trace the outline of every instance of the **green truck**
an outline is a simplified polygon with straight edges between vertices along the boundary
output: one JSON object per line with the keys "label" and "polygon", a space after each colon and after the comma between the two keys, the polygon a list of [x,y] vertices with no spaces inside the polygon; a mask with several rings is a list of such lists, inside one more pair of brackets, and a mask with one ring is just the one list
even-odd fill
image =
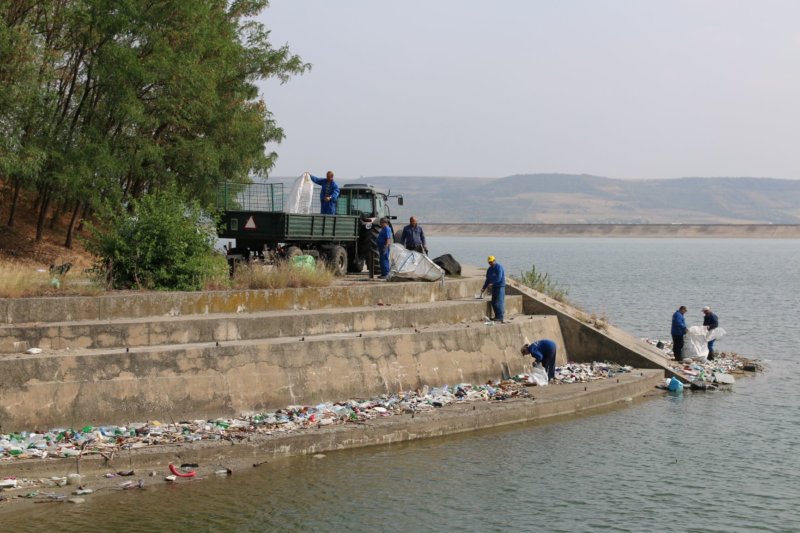
{"label": "green truck", "polygon": [[[390,215],[389,198],[396,198],[398,205],[403,205],[403,196],[389,194],[369,184],[347,184],[341,187],[335,215],[287,213],[283,211],[283,185],[279,183],[258,183],[248,184],[226,183],[220,187],[217,204],[221,216],[218,232],[220,239],[235,239],[235,246],[227,246],[229,261],[259,259],[265,261],[285,260],[300,255],[312,255],[327,262],[338,275],[362,272],[366,264],[371,274],[379,271],[376,238],[380,228],[379,221],[383,216],[393,220],[398,217]],[[318,205],[312,204],[312,211],[319,212]],[[319,200],[315,189],[315,202]]]}

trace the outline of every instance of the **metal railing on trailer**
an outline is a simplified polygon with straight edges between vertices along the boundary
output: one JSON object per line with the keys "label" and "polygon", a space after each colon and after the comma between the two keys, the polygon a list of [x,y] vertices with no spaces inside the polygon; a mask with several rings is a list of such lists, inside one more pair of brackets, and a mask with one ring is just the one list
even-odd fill
{"label": "metal railing on trailer", "polygon": [[219,185],[217,192],[217,209],[224,211],[242,211],[275,212],[283,211],[284,201],[284,191],[283,183],[242,183],[226,182]]}

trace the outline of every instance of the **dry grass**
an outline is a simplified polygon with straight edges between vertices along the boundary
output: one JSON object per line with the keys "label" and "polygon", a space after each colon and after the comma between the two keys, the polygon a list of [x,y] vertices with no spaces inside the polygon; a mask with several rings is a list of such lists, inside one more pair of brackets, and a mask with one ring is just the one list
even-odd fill
{"label": "dry grass", "polygon": [[594,313],[588,314],[584,311],[582,309],[576,308],[576,312],[574,315],[577,319],[601,331],[606,331],[609,325],[609,321],[606,315],[598,315]]}
{"label": "dry grass", "polygon": [[87,275],[81,272],[71,271],[62,276],[53,276],[46,268],[28,263],[4,259],[0,259],[0,297],[10,298],[46,296],[95,295],[104,292],[103,288]]}
{"label": "dry grass", "polygon": [[241,289],[268,289],[291,288],[320,287],[331,286],[335,276],[332,271],[324,266],[321,262],[317,262],[313,269],[302,266],[296,266],[285,262],[281,262],[274,265],[265,265],[258,263],[254,263],[238,266],[233,278],[233,287]]}

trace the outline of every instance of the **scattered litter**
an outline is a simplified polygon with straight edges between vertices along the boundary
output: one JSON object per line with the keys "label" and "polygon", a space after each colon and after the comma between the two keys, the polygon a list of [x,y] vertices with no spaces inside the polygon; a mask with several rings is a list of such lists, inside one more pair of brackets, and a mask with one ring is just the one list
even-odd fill
{"label": "scattered litter", "polygon": [[94,493],[93,489],[81,488],[78,489],[71,494],[76,495],[86,495]]}
{"label": "scattered litter", "polygon": [[0,481],[0,489],[17,488],[17,479],[15,478],[5,478],[1,480]]}
{"label": "scattered litter", "polygon": [[221,476],[232,475],[232,470],[228,468],[224,468],[226,469],[222,469],[215,471],[215,475]]}
{"label": "scattered litter", "polygon": [[195,477],[196,475],[196,471],[192,470],[193,471],[183,472],[179,470],[171,463],[169,465],[169,469],[172,474],[178,477],[186,478]]}
{"label": "scattered litter", "polygon": [[32,348],[27,349],[25,353],[30,354],[38,354],[42,353],[43,350],[40,348],[36,347],[32,347]]}
{"label": "scattered litter", "polygon": [[732,385],[736,382],[734,375],[760,371],[762,367],[760,363],[731,352],[716,353],[713,359],[685,359],[679,362],[673,359],[672,342],[650,339],[642,339],[646,342],[660,349],[673,371],[684,379],[687,383],[692,384],[691,390],[716,390],[719,385]]}
{"label": "scattered litter", "polygon": [[[57,428],[44,432],[22,432],[0,435],[0,462],[47,457],[83,457],[164,445],[173,445],[201,441],[227,441],[234,443],[247,440],[256,435],[268,435],[315,429],[327,426],[347,424],[363,424],[368,420],[404,414],[414,417],[454,403],[478,401],[501,401],[516,397],[531,398],[528,388],[536,381],[531,374],[520,374],[498,382],[492,381],[478,385],[466,383],[431,388],[427,385],[415,390],[380,395],[369,399],[351,399],[343,401],[321,403],[314,406],[291,405],[273,412],[248,413],[232,418],[185,420],[167,424],[155,420],[144,423],[131,423],[124,426],[86,426],[82,428]],[[605,362],[582,363],[570,363],[557,368],[552,384],[581,383],[614,377],[632,371],[632,367]],[[170,465],[171,474],[177,477],[191,477],[197,475],[194,470],[186,472],[180,470],[174,465]],[[133,476],[134,470],[105,473],[106,478]],[[142,488],[144,481],[126,481],[119,488]],[[198,468],[197,463],[183,463],[183,468]],[[266,461],[253,463],[254,468],[263,465]]]}
{"label": "scattered litter", "polygon": [[69,503],[76,504],[80,504],[85,503],[85,498],[77,497],[73,498],[70,498],[66,500]]}
{"label": "scattered litter", "polygon": [[175,475],[169,475],[164,478],[166,482],[174,482],[177,480],[177,476]]}

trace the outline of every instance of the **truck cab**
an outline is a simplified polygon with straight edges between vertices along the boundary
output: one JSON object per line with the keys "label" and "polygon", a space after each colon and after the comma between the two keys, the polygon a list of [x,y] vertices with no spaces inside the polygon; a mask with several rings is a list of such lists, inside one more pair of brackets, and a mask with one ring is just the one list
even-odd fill
{"label": "truck cab", "polygon": [[[352,215],[359,216],[362,220],[369,219],[370,223],[385,217],[391,219],[396,219],[396,216],[392,218],[388,204],[389,194],[371,184],[347,184],[340,188],[340,194],[337,205],[337,215]],[[403,201],[402,196],[397,196],[398,200],[398,205],[403,205]]]}

